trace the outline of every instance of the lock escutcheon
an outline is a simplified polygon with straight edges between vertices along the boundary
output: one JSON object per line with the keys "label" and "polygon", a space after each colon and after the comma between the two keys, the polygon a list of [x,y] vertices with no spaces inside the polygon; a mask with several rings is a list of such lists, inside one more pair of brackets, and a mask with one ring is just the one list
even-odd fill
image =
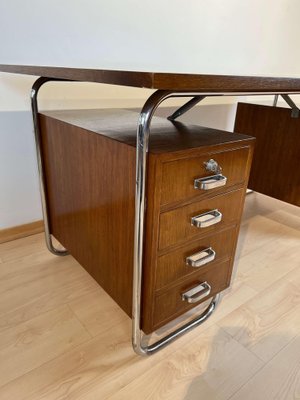
{"label": "lock escutcheon", "polygon": [[204,162],[204,165],[206,170],[214,173],[219,174],[222,172],[222,167],[213,159],[208,160],[210,161]]}

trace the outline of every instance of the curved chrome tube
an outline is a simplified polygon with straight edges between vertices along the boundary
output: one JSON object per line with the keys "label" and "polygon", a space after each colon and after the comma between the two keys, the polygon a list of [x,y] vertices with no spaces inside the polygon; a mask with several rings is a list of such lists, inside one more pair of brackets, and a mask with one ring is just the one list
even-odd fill
{"label": "curved chrome tube", "polygon": [[[132,343],[134,351],[140,355],[150,355],[167,345],[180,336],[207,320],[214,311],[218,303],[220,298],[219,294],[213,297],[209,305],[203,313],[191,321],[150,345],[146,346],[142,345],[142,332],[140,327],[141,315],[141,295],[143,246],[144,228],[145,200],[145,184],[150,127],[151,121],[155,111],[160,104],[165,100],[171,97],[193,97],[198,94],[193,92],[175,92],[158,90],[147,100],[140,114],[137,131],[136,168],[135,218],[134,258],[133,275],[132,325]],[[41,145],[41,139],[38,115],[37,95],[41,86],[50,81],[70,81],[63,79],[49,78],[41,77],[33,84],[31,92],[31,103],[33,119],[40,187],[43,216],[44,220],[46,244],[50,252],[56,255],[63,256],[69,254],[66,249],[62,250],[56,249],[52,242],[52,237],[50,231],[48,209],[47,204],[45,175],[42,156]],[[206,95],[223,95],[223,93],[212,93]],[[202,97],[204,93],[199,93]]]}
{"label": "curved chrome tube", "polygon": [[145,183],[147,163],[147,158],[151,121],[155,111],[160,104],[165,100],[171,97],[186,97],[195,96],[195,93],[184,93],[180,92],[176,93],[169,91],[158,90],[152,94],[145,104],[141,111],[138,123],[137,133],[136,166],[136,183],[135,206],[135,231],[134,254],[133,279],[132,323],[132,345],[135,352],[140,355],[148,355],[152,354],[168,344],[189,330],[205,321],[214,311],[219,300],[219,295],[215,296],[206,310],[199,316],[190,322],[172,332],[152,345],[147,346],[143,346],[142,341],[142,333],[140,325],[141,317],[141,292],[143,265],[142,267],[143,251],[144,225],[145,203]]}
{"label": "curved chrome tube", "polygon": [[208,319],[212,315],[220,300],[220,294],[213,297],[210,303],[206,309],[198,316],[194,319],[185,324],[156,342],[151,345],[147,346],[140,346],[139,352],[134,348],[138,355],[149,355],[153,354],[192,329],[200,325]]}
{"label": "curved chrome tube", "polygon": [[52,237],[50,231],[48,209],[47,205],[46,192],[46,188],[45,175],[42,157],[41,141],[40,126],[39,128],[38,109],[37,98],[39,90],[44,83],[51,81],[61,81],[63,80],[40,77],[42,78],[37,79],[33,85],[31,91],[31,96],[30,94],[34,130],[36,150],[39,178],[40,191],[44,224],[45,234],[45,239],[48,250],[55,255],[59,256],[63,256],[68,255],[68,251],[65,249],[60,250],[55,248],[52,241]]}

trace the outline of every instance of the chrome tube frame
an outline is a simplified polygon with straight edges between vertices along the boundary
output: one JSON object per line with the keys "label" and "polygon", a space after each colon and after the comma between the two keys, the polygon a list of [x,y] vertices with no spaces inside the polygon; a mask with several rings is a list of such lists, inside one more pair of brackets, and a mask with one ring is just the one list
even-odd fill
{"label": "chrome tube frame", "polygon": [[38,114],[38,104],[37,99],[38,93],[42,85],[50,81],[64,81],[59,79],[54,79],[41,77],[35,81],[32,87],[30,96],[31,100],[31,105],[34,131],[36,151],[37,161],[39,176],[39,181],[41,200],[43,217],[45,234],[45,240],[48,250],[55,255],[60,256],[64,256],[69,254],[66,249],[58,249],[54,247],[52,240],[52,236],[50,231],[49,216],[46,193],[46,186],[44,166],[42,154],[41,141],[41,137]]}
{"label": "chrome tube frame", "polygon": [[[152,94],[143,107],[139,117],[137,131],[136,166],[135,220],[134,244],[133,287],[132,310],[132,344],[134,351],[138,354],[143,356],[153,354],[193,328],[205,322],[212,314],[216,308],[220,299],[220,294],[215,295],[206,309],[198,316],[191,321],[171,332],[151,345],[145,345],[143,342],[143,334],[141,328],[141,296],[143,264],[144,217],[145,213],[145,186],[147,163],[147,159],[151,120],[157,107],[165,100],[172,97],[219,96],[234,96],[257,95],[265,94],[274,95],[279,94],[274,92],[264,93],[248,92],[234,93],[213,93],[191,92],[175,92],[163,90],[158,90]],[[41,147],[41,139],[38,115],[37,95],[42,85],[50,81],[67,81],[72,82],[72,80],[40,77],[34,84],[31,91],[31,101],[36,147],[40,186],[43,215],[44,219],[46,243],[49,251],[56,255],[63,256],[68,254],[66,249],[62,250],[56,249],[53,244],[49,224],[49,218],[47,201],[46,196],[46,186]]]}
{"label": "chrome tube frame", "polygon": [[[149,355],[154,353],[190,330],[206,321],[214,311],[220,299],[220,294],[214,296],[209,305],[203,313],[191,321],[150,345],[143,345],[143,335],[141,329],[141,296],[143,265],[144,220],[145,210],[145,186],[147,162],[147,157],[149,141],[151,120],[157,107],[165,100],[171,97],[190,97],[192,93],[176,93],[168,91],[158,90],[147,100],[140,114],[137,131],[136,168],[136,186],[135,209],[135,231],[134,254],[133,279],[132,323],[132,345],[135,352],[140,355]],[[194,92],[191,96],[195,96]]]}
{"label": "chrome tube frame", "polygon": [[279,95],[277,93],[274,97],[273,103],[273,107],[277,107]]}

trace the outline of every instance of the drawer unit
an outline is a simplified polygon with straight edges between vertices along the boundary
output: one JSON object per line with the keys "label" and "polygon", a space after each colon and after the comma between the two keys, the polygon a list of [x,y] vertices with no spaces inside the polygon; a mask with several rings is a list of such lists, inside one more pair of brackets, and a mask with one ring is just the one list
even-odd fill
{"label": "drawer unit", "polygon": [[158,257],[156,276],[156,290],[161,289],[168,285],[172,285],[180,279],[184,278],[189,275],[197,274],[201,270],[209,268],[220,261],[231,258],[235,247],[237,235],[237,228],[235,227],[211,234],[184,245],[185,246],[176,250],[176,249]]}
{"label": "drawer unit", "polygon": [[[150,333],[172,319],[228,286],[230,277],[240,219],[253,150],[253,137],[200,127],[174,123],[155,117],[152,122],[150,140],[146,185],[146,203],[142,287],[142,328],[145,333]],[[76,110],[72,111],[47,112],[39,114],[51,232],[54,236],[120,306],[130,317],[132,308],[132,288],[135,200],[136,132],[138,113],[122,110]],[[202,284],[206,284],[191,294],[190,290]],[[208,288],[208,284],[211,292],[203,297]]]}
{"label": "drawer unit", "polygon": [[[154,315],[153,319],[154,327],[156,328],[168,322],[217,293],[229,286],[231,269],[231,260],[227,260],[226,262],[216,264],[207,269],[198,272],[197,274],[190,277],[175,286],[156,294],[155,298]],[[183,294],[187,294],[184,300],[183,298]],[[194,289],[195,293],[189,293]],[[204,287],[200,286],[205,283]]]}
{"label": "drawer unit", "polygon": [[[161,204],[163,205],[179,201],[184,201],[210,194],[217,194],[226,190],[230,190],[230,188],[236,185],[243,184],[246,176],[245,163],[247,162],[248,152],[247,147],[234,150],[230,150],[216,153],[209,153],[203,156],[182,159],[164,163],[162,172],[163,176],[162,181]],[[202,185],[202,188],[197,184],[202,177],[203,184],[208,176],[213,178],[205,185]],[[222,175],[222,179],[218,179],[218,175]],[[221,167],[220,171],[217,167]]]}
{"label": "drawer unit", "polygon": [[244,196],[244,188],[236,191],[231,192],[185,206],[179,207],[170,211],[161,213],[160,218],[159,249],[163,249],[167,247],[193,239],[198,236],[202,236],[212,232],[216,232],[225,227],[233,224],[237,224],[239,220]]}

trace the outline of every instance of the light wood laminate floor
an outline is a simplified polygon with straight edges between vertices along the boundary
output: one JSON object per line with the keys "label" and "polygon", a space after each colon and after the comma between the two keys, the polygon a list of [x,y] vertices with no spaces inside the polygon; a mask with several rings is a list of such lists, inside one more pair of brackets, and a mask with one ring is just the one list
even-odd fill
{"label": "light wood laminate floor", "polygon": [[42,234],[0,244],[0,400],[22,400],[53,399],[88,400],[166,399],[179,400],[221,399],[244,400],[285,400],[300,399],[300,209],[252,192],[247,198],[238,246],[232,287],[226,292],[217,310],[211,319],[157,354],[147,358],[142,358],[134,354],[131,347],[131,321],[71,256],[55,257],[46,250]]}

